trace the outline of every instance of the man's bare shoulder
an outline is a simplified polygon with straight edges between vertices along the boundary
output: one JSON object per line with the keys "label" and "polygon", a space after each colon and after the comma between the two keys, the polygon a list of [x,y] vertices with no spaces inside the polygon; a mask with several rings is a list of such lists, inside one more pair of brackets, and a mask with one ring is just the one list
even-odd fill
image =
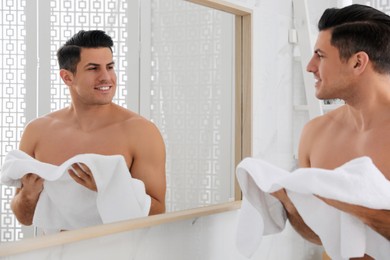
{"label": "man's bare shoulder", "polygon": [[19,144],[19,148],[34,157],[35,152],[35,148],[42,138],[46,137],[48,132],[51,128],[51,124],[52,126],[56,120],[57,112],[54,112],[34,119],[28,123],[25,126],[21,140]]}
{"label": "man's bare shoulder", "polygon": [[[334,110],[328,112],[309,121],[304,127],[301,133],[299,148],[299,163],[300,167],[311,167],[318,164],[317,156],[318,152],[324,150],[324,147],[333,141],[335,136],[344,125],[343,120],[346,115],[344,106],[342,106]],[[322,155],[318,157],[322,159],[326,157],[322,156]],[[318,147],[323,147],[319,150]]]}
{"label": "man's bare shoulder", "polygon": [[141,132],[153,132],[158,131],[158,129],[155,124],[151,121],[142,116],[132,112],[123,122],[125,128],[131,129],[132,131]]}
{"label": "man's bare shoulder", "polygon": [[61,110],[56,111],[42,116],[34,119],[27,124],[26,126],[26,130],[41,130],[46,129],[52,124],[56,122],[60,121],[63,116],[64,112],[65,114],[65,109],[61,109]]}
{"label": "man's bare shoulder", "polygon": [[120,128],[119,132],[122,134],[118,134],[117,137],[124,136],[126,140],[130,145],[132,147],[131,154],[133,158],[148,158],[153,161],[156,159],[158,161],[163,158],[165,158],[165,146],[164,141],[159,129],[153,122],[149,120],[144,117],[132,112],[130,112],[125,120],[120,123]]}
{"label": "man's bare shoulder", "polygon": [[344,124],[343,123],[343,119],[345,118],[346,106],[342,106],[338,108],[328,112],[311,120],[307,123],[306,124],[304,128],[305,131],[318,131],[322,129],[327,129],[336,125]]}
{"label": "man's bare shoulder", "polygon": [[132,111],[122,107],[116,106],[113,112],[112,120],[110,124],[115,128],[118,133],[120,132],[128,136],[128,138],[133,137],[137,139],[146,139],[152,135],[161,135],[157,127],[153,122],[138,114]]}

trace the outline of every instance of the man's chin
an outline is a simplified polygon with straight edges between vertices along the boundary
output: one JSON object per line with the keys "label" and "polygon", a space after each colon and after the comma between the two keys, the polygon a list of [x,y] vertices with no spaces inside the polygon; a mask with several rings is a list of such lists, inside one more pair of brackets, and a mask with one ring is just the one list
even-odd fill
{"label": "man's chin", "polygon": [[315,97],[320,100],[321,100],[332,99],[326,95],[327,94],[321,93],[316,87]]}
{"label": "man's chin", "polygon": [[315,96],[316,98],[320,100],[323,100],[327,98],[322,97],[324,96],[320,94],[322,93],[317,93],[316,91]]}

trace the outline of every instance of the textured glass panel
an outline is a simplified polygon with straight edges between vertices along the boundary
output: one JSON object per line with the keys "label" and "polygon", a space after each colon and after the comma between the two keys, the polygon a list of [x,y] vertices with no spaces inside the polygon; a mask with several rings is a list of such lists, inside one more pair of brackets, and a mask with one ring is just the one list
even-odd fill
{"label": "textured glass panel", "polygon": [[354,0],[353,2],[357,4],[363,4],[368,5],[384,12],[390,15],[390,0]]}
{"label": "textured glass panel", "polygon": [[232,43],[226,42],[226,34],[232,36],[233,27],[232,25],[233,17],[228,14],[179,0],[152,0],[152,48],[151,118],[159,128],[166,142],[167,156],[167,211],[172,211],[225,202],[231,197],[230,186],[233,145],[232,147],[232,111],[234,107],[232,99],[232,85],[231,81],[233,61]]}
{"label": "textured glass panel", "polygon": [[66,85],[64,85],[59,75],[56,54],[57,50],[74,34],[81,30],[87,30],[96,29],[103,30],[113,38],[114,42],[114,61],[116,62],[117,84],[117,92],[113,102],[127,108],[125,100],[127,78],[125,74],[125,70],[127,65],[126,60],[127,49],[126,45],[126,41],[128,34],[126,29],[128,20],[126,16],[128,5],[126,0],[50,0],[51,24],[51,46],[50,50],[51,60],[51,79],[52,83],[51,92],[51,111],[57,110],[69,105],[70,101],[69,93]]}
{"label": "textured glass panel", "polygon": [[[0,69],[0,135],[0,163],[2,164],[7,153],[12,150],[17,149],[20,138],[25,122],[25,59],[25,10],[26,0],[15,0],[13,1],[0,1],[0,54],[1,58]],[[14,241],[22,238],[21,226],[16,220],[10,208],[10,199],[14,196],[15,189],[5,186],[0,186],[0,242]]]}

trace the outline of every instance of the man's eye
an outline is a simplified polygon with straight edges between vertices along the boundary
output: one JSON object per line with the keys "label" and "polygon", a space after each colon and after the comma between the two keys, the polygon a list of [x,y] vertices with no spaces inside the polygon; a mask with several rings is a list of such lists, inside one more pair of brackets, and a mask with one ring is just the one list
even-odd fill
{"label": "man's eye", "polygon": [[94,67],[90,67],[90,68],[87,69],[89,70],[96,70],[98,68]]}
{"label": "man's eye", "polygon": [[323,55],[317,52],[314,53],[318,56],[317,57],[321,58],[325,57]]}

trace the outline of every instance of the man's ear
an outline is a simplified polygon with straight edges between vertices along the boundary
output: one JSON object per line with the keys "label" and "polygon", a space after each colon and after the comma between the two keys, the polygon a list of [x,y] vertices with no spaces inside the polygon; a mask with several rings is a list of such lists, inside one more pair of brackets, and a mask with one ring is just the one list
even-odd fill
{"label": "man's ear", "polygon": [[355,72],[355,73],[359,74],[363,72],[366,68],[370,60],[368,55],[366,52],[362,51],[360,51],[353,55],[351,59],[351,63]]}
{"label": "man's ear", "polygon": [[65,84],[69,86],[72,85],[73,79],[73,73],[68,70],[64,69],[61,69],[60,72],[60,76]]}

